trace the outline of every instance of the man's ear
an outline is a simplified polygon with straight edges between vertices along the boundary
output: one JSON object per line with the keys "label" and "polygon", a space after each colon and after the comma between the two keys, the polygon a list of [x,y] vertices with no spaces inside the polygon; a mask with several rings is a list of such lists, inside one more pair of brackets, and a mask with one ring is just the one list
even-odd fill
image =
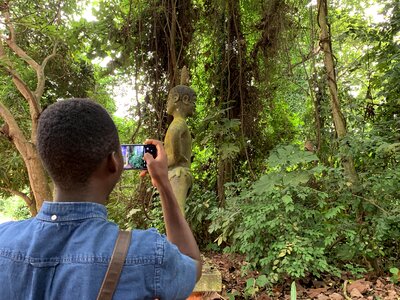
{"label": "man's ear", "polygon": [[107,166],[110,173],[114,173],[118,171],[118,166],[119,168],[118,161],[118,154],[114,151],[108,155],[107,160]]}

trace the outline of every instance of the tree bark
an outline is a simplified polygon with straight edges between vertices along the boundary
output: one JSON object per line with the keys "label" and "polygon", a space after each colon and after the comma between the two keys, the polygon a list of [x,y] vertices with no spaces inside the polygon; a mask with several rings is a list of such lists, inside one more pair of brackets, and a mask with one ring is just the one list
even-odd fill
{"label": "tree bark", "polygon": [[34,145],[26,139],[14,118],[10,112],[1,101],[0,104],[0,115],[9,126],[9,137],[22,157],[26,166],[28,173],[30,185],[32,191],[35,199],[36,207],[37,212],[41,208],[43,201],[47,199],[51,199],[51,193],[46,174]]}
{"label": "tree bark", "polygon": [[[332,115],[335,128],[339,140],[342,140],[347,135],[346,122],[341,110],[338,92],[335,67],[332,49],[330,30],[330,26],[328,22],[328,13],[327,0],[317,0],[318,10],[318,22],[321,30],[320,35],[320,45],[324,53],[324,62],[327,75],[328,85],[330,94]],[[354,186],[358,181],[358,177],[355,168],[353,158],[349,155],[342,157],[342,164],[349,180]]]}

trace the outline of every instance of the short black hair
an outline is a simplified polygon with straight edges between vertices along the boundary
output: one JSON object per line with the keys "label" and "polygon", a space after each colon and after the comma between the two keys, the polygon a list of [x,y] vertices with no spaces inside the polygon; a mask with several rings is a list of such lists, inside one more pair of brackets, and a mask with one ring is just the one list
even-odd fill
{"label": "short black hair", "polygon": [[117,129],[113,121],[107,111],[100,105],[89,99],[69,99],[67,100],[61,100],[47,107],[42,113],[39,119],[37,139],[37,147],[40,156],[46,169],[56,185],[63,189],[69,189],[73,187],[84,187],[92,173],[95,171],[101,161],[114,151],[118,151],[120,146]]}

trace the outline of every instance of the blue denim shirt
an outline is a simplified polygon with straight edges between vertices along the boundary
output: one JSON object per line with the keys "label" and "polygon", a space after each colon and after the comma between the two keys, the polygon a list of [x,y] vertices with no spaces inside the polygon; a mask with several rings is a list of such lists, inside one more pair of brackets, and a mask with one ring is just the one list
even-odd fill
{"label": "blue denim shirt", "polygon": [[[107,220],[106,207],[96,203],[57,203],[45,202],[37,216],[28,220],[0,224],[0,299],[32,299],[36,300],[49,299],[54,300],[61,299],[84,300],[96,299],[110,260],[118,233],[118,226]],[[114,299],[184,299],[188,297],[195,285],[196,273],[196,262],[182,253],[162,235],[154,229],[147,230],[133,230],[132,239]]]}

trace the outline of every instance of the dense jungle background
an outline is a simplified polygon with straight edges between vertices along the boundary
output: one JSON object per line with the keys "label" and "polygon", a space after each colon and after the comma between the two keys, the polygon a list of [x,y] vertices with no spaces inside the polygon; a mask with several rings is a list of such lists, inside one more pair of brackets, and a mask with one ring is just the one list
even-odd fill
{"label": "dense jungle background", "polygon": [[[0,211],[3,217],[21,219],[36,215],[44,199],[51,199],[52,184],[41,165],[35,147],[38,116],[47,106],[61,99],[73,97],[91,97],[106,107],[116,121],[122,143],[141,143],[147,138],[163,139],[171,119],[166,113],[167,92],[179,82],[182,68],[186,66],[190,77],[189,84],[197,93],[196,114],[188,121],[194,139],[192,165],[195,183],[187,204],[186,215],[203,252],[223,269],[224,299],[275,299],[287,296],[292,282],[296,282],[298,297],[313,298],[308,291],[320,289],[314,296],[338,294],[342,299],[351,297],[345,286],[353,280],[363,278],[372,284],[361,295],[367,299],[399,299],[400,253],[400,0],[348,0],[93,0],[89,1],[57,0],[2,0],[0,7]],[[108,206],[110,218],[125,228],[157,228],[164,231],[159,200],[148,179],[140,179],[136,171],[125,172],[113,193]],[[371,286],[383,290],[380,295],[371,293]]]}

